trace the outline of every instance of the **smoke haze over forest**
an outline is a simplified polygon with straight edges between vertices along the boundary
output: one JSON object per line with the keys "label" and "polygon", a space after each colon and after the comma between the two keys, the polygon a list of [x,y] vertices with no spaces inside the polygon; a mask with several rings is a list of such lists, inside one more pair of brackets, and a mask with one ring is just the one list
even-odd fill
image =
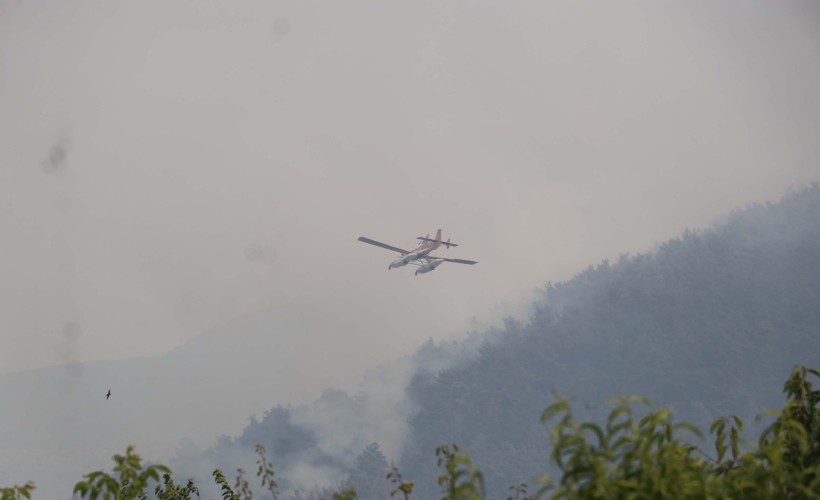
{"label": "smoke haze over forest", "polygon": [[[466,330],[472,317],[486,322],[548,280],[565,279],[590,262],[646,247],[747,202],[777,199],[787,187],[817,176],[820,67],[818,8],[815,2],[632,3],[630,8],[596,3],[488,2],[351,2],[345,6],[328,2],[92,2],[3,2],[0,6],[0,173],[3,325],[2,372],[52,364],[163,353],[207,329],[246,314],[273,308],[304,327],[312,337],[304,359],[317,359],[315,391],[354,367],[406,353],[430,335],[445,336]],[[471,269],[447,265],[424,279],[384,272],[391,255],[355,242],[361,234],[402,246],[439,227],[462,246],[447,253],[481,261]]]}
{"label": "smoke haze over forest", "polygon": [[[249,420],[277,404],[312,404],[329,386],[354,391],[387,375],[363,377],[364,372],[403,359],[392,376],[400,387],[416,368],[408,358],[427,340],[455,339],[531,312],[534,292],[603,260],[646,250],[688,228],[707,227],[723,214],[751,202],[775,201],[791,188],[820,178],[820,5],[816,2],[509,2],[245,1],[178,0],[169,2],[0,0],[0,387],[43,418],[32,420],[25,435],[36,436],[57,420],[87,425],[108,411],[137,420],[112,431],[92,452],[110,456],[128,439],[153,458],[167,460],[185,435],[205,449],[221,434],[238,435]],[[480,261],[477,266],[446,265],[418,278],[405,268],[386,272],[392,253],[356,242],[363,235],[405,248],[438,228],[460,246],[438,254]],[[205,405],[209,392],[230,393],[237,403],[231,414],[213,414],[187,435],[184,400],[165,433],[147,436],[161,421],[156,412],[185,394]],[[10,442],[10,425],[0,429],[0,444],[43,464],[44,449]],[[181,366],[198,375],[159,388],[152,384]],[[96,443],[76,443],[63,434],[60,447],[89,456]],[[387,390],[381,409],[404,408]],[[233,364],[209,371],[222,351]],[[110,387],[114,395],[103,409],[94,407]],[[127,412],[144,403],[140,418]],[[388,453],[402,446],[383,442]]]}

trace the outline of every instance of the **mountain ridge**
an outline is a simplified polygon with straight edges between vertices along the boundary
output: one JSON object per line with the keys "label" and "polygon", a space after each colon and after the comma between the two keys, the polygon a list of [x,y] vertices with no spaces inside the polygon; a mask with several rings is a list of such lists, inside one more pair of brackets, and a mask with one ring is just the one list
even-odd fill
{"label": "mountain ridge", "polygon": [[[541,411],[550,401],[550,390],[597,404],[621,393],[646,395],[657,404],[672,407],[678,416],[703,427],[719,415],[736,414],[750,420],[763,407],[778,407],[781,382],[794,364],[816,364],[820,351],[820,186],[814,185],[787,194],[779,203],[747,206],[728,215],[724,224],[701,231],[689,231],[658,246],[652,253],[621,257],[613,265],[606,261],[585,270],[566,282],[547,285],[533,315],[524,322],[508,320],[501,342],[485,345],[478,358],[429,377],[417,377],[408,389],[418,410],[411,417],[410,443],[401,460],[409,478],[435,477],[429,451],[446,442],[458,442],[484,471],[490,496],[501,496],[510,484],[530,481],[545,470],[548,436],[537,420]],[[421,496],[433,494],[435,485],[420,483]]]}

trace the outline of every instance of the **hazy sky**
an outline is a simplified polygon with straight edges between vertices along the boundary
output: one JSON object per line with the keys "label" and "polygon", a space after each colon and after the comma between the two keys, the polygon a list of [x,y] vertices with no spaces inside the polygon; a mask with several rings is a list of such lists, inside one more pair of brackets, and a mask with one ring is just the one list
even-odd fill
{"label": "hazy sky", "polygon": [[[443,338],[473,329],[528,304],[532,290],[623,252],[638,252],[747,202],[775,200],[792,184],[820,179],[820,3],[753,0],[728,2],[362,1],[0,1],[0,373],[58,363],[160,354],[230,319],[272,309],[304,328],[305,360],[314,367],[308,386],[323,387],[354,371],[406,353],[428,337]],[[355,241],[360,234],[403,247],[440,227],[461,246],[439,254],[481,261],[474,267],[445,264],[433,273],[415,278],[411,269],[386,270],[394,254]]]}

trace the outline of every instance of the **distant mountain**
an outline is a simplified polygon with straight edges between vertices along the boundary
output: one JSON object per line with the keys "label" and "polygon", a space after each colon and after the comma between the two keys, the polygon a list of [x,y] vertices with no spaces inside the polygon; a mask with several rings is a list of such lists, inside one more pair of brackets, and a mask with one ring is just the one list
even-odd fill
{"label": "distant mountain", "polygon": [[[300,398],[300,386],[289,381],[301,358],[301,331],[271,313],[239,320],[209,331],[163,356],[115,361],[101,361],[52,367],[0,375],[0,486],[35,480],[38,498],[69,498],[72,486],[87,472],[109,466],[110,456],[124,451],[127,445],[136,443],[138,452],[147,459],[167,461],[184,437],[199,443],[211,443],[218,434],[240,431],[247,422],[247,415],[264,411],[272,401],[292,401]],[[104,398],[109,388],[113,392],[109,401]]]}
{"label": "distant mountain", "polygon": [[433,449],[441,444],[455,442],[470,453],[485,475],[490,498],[504,498],[508,486],[531,481],[547,470],[548,438],[538,416],[551,400],[550,390],[598,404],[620,394],[643,394],[659,405],[672,407],[678,417],[706,427],[717,416],[735,414],[753,424],[753,417],[764,408],[782,406],[781,385],[795,363],[820,367],[820,186],[815,185],[785,196],[778,204],[751,205],[726,217],[712,229],[687,232],[646,254],[627,256],[585,270],[568,282],[548,285],[534,315],[526,321],[508,320],[500,341],[484,345],[478,357],[436,374],[416,375],[408,390],[416,410],[410,419],[410,432],[401,462],[406,477],[415,480],[421,498],[431,498],[437,490]]}

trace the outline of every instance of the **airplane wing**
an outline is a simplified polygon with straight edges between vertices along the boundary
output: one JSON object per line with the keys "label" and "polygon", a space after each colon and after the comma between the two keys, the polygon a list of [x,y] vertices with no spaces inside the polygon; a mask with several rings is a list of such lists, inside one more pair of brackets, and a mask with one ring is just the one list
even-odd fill
{"label": "airplane wing", "polygon": [[406,255],[410,253],[409,251],[401,249],[397,247],[392,246],[364,237],[359,237],[358,241],[364,242],[373,245],[390,250],[397,252],[403,255]]}
{"label": "airplane wing", "polygon": [[477,261],[467,260],[461,259],[445,258],[433,256],[428,256],[429,258],[441,260],[449,262],[464,264],[472,265],[478,263]]}

